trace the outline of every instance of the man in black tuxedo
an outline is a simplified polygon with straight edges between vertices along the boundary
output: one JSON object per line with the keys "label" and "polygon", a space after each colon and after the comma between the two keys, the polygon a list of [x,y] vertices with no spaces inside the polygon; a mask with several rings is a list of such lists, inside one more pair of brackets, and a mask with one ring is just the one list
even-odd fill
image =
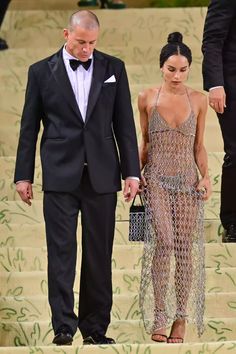
{"label": "man in black tuxedo", "polygon": [[[10,2],[10,0],[0,0],[0,29],[6,12],[9,4]],[[0,38],[0,50],[4,50],[9,48],[8,47],[7,43],[4,39]]]}
{"label": "man in black tuxedo", "polygon": [[[49,298],[52,314],[52,323],[55,334],[53,342],[58,345],[71,344],[78,326],[84,339],[84,344],[114,344],[114,340],[105,336],[110,320],[110,312],[112,303],[111,260],[114,233],[115,213],[117,198],[116,192],[121,189],[120,174],[124,180],[124,197],[127,202],[134,197],[138,189],[140,173],[136,135],[127,76],[124,64],[121,60],[93,49],[96,44],[99,32],[99,22],[94,13],[82,9],[71,16],[68,28],[63,31],[67,43],[55,54],[30,66],[24,107],[22,117],[14,180],[17,184],[17,189],[23,201],[30,204],[33,197],[32,186],[34,175],[35,148],[41,120],[44,127],[41,143],[41,153],[44,199],[44,209],[48,254],[48,274]],[[74,300],[73,287],[75,275],[76,255],[76,235],[78,211],[81,211],[82,233],[82,256],[78,318],[74,311]]]}
{"label": "man in black tuxedo", "polygon": [[225,230],[223,242],[236,242],[236,146],[236,1],[228,0],[211,0],[209,5],[204,28],[202,51],[204,56],[203,63],[203,69],[204,89],[209,91],[209,104],[214,109],[218,116],[223,138],[225,154],[222,172],[221,199],[221,206],[220,215],[222,224]]}

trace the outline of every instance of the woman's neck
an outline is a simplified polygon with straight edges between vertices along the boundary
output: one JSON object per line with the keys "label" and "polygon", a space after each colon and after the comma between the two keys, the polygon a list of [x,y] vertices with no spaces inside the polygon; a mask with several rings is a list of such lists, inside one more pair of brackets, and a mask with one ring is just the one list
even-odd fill
{"label": "woman's neck", "polygon": [[182,95],[186,94],[186,88],[183,84],[179,85],[178,86],[178,87],[173,86],[175,85],[168,84],[164,82],[162,85],[162,91],[163,91],[168,94],[175,95]]}

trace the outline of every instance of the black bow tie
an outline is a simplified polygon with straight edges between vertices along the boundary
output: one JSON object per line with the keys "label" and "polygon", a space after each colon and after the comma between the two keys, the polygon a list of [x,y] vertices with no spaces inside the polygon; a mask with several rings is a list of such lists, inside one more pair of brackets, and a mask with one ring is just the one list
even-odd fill
{"label": "black bow tie", "polygon": [[73,71],[77,70],[78,66],[81,65],[83,66],[85,70],[88,70],[91,64],[91,59],[89,59],[85,62],[83,62],[79,60],[74,59],[70,59],[70,61],[69,59],[70,65]]}

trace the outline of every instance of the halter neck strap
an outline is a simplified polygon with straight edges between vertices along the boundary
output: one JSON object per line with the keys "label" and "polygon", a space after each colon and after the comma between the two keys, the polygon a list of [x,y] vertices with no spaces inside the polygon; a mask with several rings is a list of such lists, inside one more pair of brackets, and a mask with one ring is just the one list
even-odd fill
{"label": "halter neck strap", "polygon": [[[193,111],[193,109],[189,93],[187,88],[185,86],[185,90],[188,100],[191,111],[192,113]],[[159,99],[160,93],[162,89],[162,86],[159,87],[161,88],[159,88],[157,93],[155,102],[155,106],[157,106]]]}

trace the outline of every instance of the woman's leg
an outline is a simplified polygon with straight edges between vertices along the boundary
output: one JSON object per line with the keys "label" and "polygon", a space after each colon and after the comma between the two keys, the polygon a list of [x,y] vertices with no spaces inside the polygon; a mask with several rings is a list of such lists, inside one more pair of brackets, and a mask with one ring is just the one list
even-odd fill
{"label": "woman's leg", "polygon": [[173,324],[170,335],[169,342],[177,343],[182,342],[185,332],[185,320],[187,316],[187,308],[189,296],[192,284],[193,270],[193,236],[196,225],[197,209],[197,201],[196,196],[186,193],[178,193],[173,200],[173,217],[175,240],[174,238],[175,269],[175,279],[176,305],[176,319]]}
{"label": "woman's leg", "polygon": [[166,299],[170,273],[170,258],[173,251],[173,228],[171,214],[171,206],[169,193],[161,188],[150,188],[149,196],[150,210],[152,210],[152,223],[155,235],[156,235],[154,255],[152,261],[151,274],[155,300],[153,334],[152,339],[156,341],[167,341],[167,339],[164,335],[166,334],[167,319],[166,308]]}

